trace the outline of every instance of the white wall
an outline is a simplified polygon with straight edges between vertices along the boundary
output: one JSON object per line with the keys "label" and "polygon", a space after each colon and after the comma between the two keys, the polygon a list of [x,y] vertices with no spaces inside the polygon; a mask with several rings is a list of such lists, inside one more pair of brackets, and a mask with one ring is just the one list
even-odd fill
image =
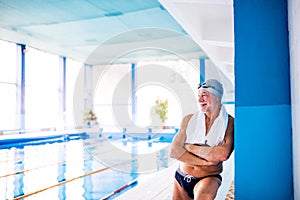
{"label": "white wall", "polygon": [[294,199],[300,199],[300,166],[300,128],[299,124],[300,118],[300,55],[299,57],[300,51],[300,0],[288,0],[289,29],[290,45],[290,64],[291,70],[290,68],[291,90],[292,112],[292,117],[293,139],[293,151],[294,185]]}

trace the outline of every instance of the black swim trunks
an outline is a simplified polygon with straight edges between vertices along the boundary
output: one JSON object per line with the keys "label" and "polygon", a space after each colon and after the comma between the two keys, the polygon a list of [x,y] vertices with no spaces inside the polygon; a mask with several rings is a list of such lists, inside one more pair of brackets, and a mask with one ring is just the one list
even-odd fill
{"label": "black swim trunks", "polygon": [[193,199],[194,197],[194,195],[193,190],[195,185],[201,180],[208,177],[215,177],[221,180],[222,182],[222,178],[220,174],[210,175],[204,177],[198,178],[195,177],[190,175],[186,174],[179,169],[177,169],[175,175],[176,180],[177,180],[181,187],[182,187],[189,197]]}

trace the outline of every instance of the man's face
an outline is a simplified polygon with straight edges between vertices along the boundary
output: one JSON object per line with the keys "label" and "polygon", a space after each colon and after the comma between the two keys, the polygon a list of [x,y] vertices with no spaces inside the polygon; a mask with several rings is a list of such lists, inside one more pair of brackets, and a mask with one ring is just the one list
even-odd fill
{"label": "man's face", "polygon": [[200,110],[203,112],[207,112],[212,110],[210,109],[218,104],[218,98],[213,95],[207,91],[205,90],[200,90],[202,89],[198,90],[198,101],[200,105]]}

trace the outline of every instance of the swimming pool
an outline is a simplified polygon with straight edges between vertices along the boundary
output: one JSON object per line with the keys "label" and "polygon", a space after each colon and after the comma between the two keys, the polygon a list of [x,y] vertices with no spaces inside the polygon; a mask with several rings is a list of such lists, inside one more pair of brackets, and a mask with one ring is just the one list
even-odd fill
{"label": "swimming pool", "polygon": [[8,146],[0,146],[0,199],[22,199],[20,198],[32,199],[110,199],[138,184],[140,180],[147,177],[151,173],[167,167],[173,162],[168,158],[171,134],[169,134],[165,137],[161,135],[146,138],[127,136],[116,134],[112,136],[95,134],[97,136],[81,138],[56,140],[44,140],[40,142],[21,143]]}

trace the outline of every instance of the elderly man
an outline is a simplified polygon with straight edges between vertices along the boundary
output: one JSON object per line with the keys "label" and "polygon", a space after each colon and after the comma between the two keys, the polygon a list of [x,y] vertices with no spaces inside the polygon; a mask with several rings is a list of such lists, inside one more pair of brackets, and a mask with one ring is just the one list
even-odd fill
{"label": "elderly man", "polygon": [[182,119],[180,130],[173,140],[171,150],[170,157],[179,160],[179,166],[175,173],[175,177],[173,195],[173,199],[197,199],[202,200],[215,198],[219,187],[222,181],[221,173],[222,171],[222,162],[228,159],[234,148],[234,118],[227,113],[221,102],[223,94],[223,88],[221,83],[214,79],[210,79],[198,86],[198,101],[200,105],[200,111],[186,116]]}

